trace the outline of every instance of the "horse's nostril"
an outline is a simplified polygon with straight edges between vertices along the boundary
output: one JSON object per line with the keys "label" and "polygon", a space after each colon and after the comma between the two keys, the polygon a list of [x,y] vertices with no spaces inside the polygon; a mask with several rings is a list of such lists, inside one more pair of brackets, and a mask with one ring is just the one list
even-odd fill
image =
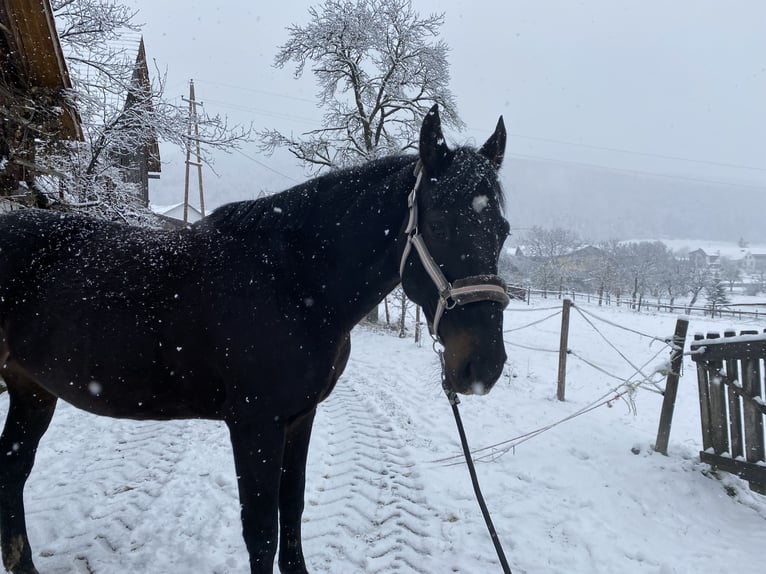
{"label": "horse's nostril", "polygon": [[488,393],[490,389],[484,383],[480,381],[475,381],[477,382],[472,383],[471,387],[473,394],[478,395],[484,395]]}
{"label": "horse's nostril", "polygon": [[498,362],[485,360],[481,357],[477,357],[467,361],[463,370],[464,380],[473,392],[475,394],[487,394],[502,373],[504,362]]}
{"label": "horse's nostril", "polygon": [[488,380],[486,374],[479,357],[475,360],[471,360],[467,361],[464,369],[465,381],[468,385],[468,389],[473,393],[471,394],[482,395],[487,394],[494,380]]}

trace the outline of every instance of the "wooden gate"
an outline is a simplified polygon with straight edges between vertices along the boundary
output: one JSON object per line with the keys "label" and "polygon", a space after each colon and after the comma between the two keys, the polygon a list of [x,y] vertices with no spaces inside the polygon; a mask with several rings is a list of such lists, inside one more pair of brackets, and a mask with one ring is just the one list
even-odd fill
{"label": "wooden gate", "polygon": [[696,335],[691,346],[692,357],[697,366],[703,445],[701,460],[722,470],[736,474],[748,481],[752,490],[766,495],[766,458],[764,446],[764,420],[766,416],[766,389],[763,384],[766,373],[766,334],[759,334],[755,331],[742,331],[738,337],[734,331],[726,331],[723,338],[717,333],[709,333],[705,336]]}

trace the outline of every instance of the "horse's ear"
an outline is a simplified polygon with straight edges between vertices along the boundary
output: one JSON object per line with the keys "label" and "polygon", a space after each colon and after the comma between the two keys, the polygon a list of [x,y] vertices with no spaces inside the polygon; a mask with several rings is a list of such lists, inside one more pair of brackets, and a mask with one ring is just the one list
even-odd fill
{"label": "horse's ear", "polygon": [[506,142],[506,130],[504,124],[503,117],[500,115],[495,131],[481,148],[480,153],[489,159],[496,169],[500,168],[504,158]]}
{"label": "horse's ear", "polygon": [[450,151],[445,141],[441,126],[438,104],[435,104],[429,111],[424,118],[420,133],[419,150],[420,159],[424,169],[429,175],[435,176],[444,170],[449,163]]}

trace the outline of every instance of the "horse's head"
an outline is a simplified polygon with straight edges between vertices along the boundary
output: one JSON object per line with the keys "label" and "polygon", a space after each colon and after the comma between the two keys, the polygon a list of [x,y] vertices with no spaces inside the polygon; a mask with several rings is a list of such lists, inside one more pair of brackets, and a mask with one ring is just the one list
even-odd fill
{"label": "horse's head", "polygon": [[435,105],[425,118],[421,129],[419,149],[418,181],[410,198],[413,207],[407,229],[408,241],[404,250],[400,271],[405,292],[413,301],[422,306],[434,334],[444,346],[445,382],[448,390],[466,394],[486,394],[500,377],[506,358],[502,329],[504,308],[508,302],[504,284],[497,274],[499,254],[510,228],[502,213],[503,197],[497,174],[503,159],[506,137],[505,128],[501,117],[493,134],[478,152],[469,148],[448,149],[442,133],[438,109]]}

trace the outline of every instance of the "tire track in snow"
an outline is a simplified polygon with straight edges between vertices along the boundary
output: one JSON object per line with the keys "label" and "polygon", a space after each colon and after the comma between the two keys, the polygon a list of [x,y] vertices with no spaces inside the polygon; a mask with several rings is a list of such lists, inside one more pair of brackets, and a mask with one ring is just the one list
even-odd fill
{"label": "tire track in snow", "polygon": [[[45,439],[47,448],[41,448],[25,495],[30,536],[39,569],[47,574],[134,572],[236,572],[244,569],[235,476],[225,430],[200,421],[146,422],[118,421],[85,415],[68,406],[60,405],[64,421],[55,421]],[[231,469],[222,468],[217,456],[210,457],[210,450],[221,450]],[[41,475],[40,485],[49,484],[47,491],[35,486],[35,474]],[[216,553],[211,557],[208,546],[217,545]],[[214,500],[215,514],[210,514]]]}
{"label": "tire track in snow", "polygon": [[[343,379],[320,409],[313,440],[322,445],[319,460],[309,460],[307,495],[303,529],[306,555],[311,569],[321,572],[428,572],[428,557],[438,551],[439,543],[432,535],[429,528],[438,512],[426,499],[424,488],[404,441],[395,431],[389,418],[353,388],[353,380]],[[319,479],[312,488],[312,476]]]}

